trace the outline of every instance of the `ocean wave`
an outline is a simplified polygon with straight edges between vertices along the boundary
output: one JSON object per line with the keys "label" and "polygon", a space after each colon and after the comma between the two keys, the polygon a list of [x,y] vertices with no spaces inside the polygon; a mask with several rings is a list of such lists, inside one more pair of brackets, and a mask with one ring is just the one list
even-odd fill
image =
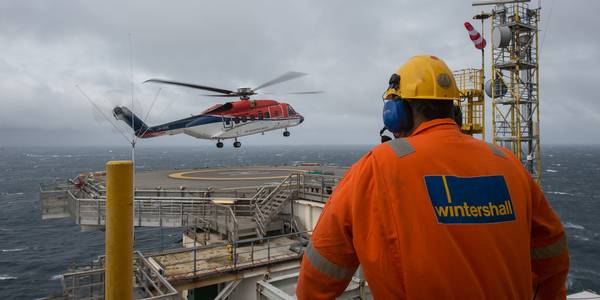
{"label": "ocean wave", "polygon": [[54,275],[49,279],[52,280],[61,280],[63,277],[63,275],[59,274],[58,275]]}
{"label": "ocean wave", "polygon": [[25,153],[23,154],[27,157],[38,158],[69,158],[73,157],[73,155],[67,154],[63,155],[55,154],[37,154]]}
{"label": "ocean wave", "polygon": [[544,193],[550,194],[565,195],[573,195],[573,194],[565,192],[557,191],[548,191]]}
{"label": "ocean wave", "polygon": [[9,274],[0,274],[0,280],[11,280],[18,279],[17,277],[8,275]]}
{"label": "ocean wave", "polygon": [[567,223],[563,223],[564,228],[575,229],[577,229],[581,230],[585,229],[585,227],[581,225],[572,223],[570,222],[565,222]]}
{"label": "ocean wave", "polygon": [[22,192],[10,193],[2,192],[4,193],[0,193],[0,195],[5,196],[17,196],[24,195],[24,193]]}
{"label": "ocean wave", "polygon": [[98,157],[102,155],[97,154],[41,154],[23,153],[24,156],[32,158],[71,158],[92,157]]}
{"label": "ocean wave", "polygon": [[572,237],[577,240],[586,242],[587,241],[591,240],[587,237],[579,235],[573,235]]}
{"label": "ocean wave", "polygon": [[22,248],[6,249],[1,249],[1,252],[16,252],[23,251],[28,249],[28,247],[24,247]]}
{"label": "ocean wave", "polygon": [[549,173],[556,173],[559,171],[551,169],[546,169],[545,171]]}

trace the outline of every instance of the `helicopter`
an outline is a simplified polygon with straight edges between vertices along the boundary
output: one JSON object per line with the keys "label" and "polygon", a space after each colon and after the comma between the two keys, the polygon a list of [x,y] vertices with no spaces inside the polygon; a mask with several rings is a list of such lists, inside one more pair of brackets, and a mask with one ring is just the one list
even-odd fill
{"label": "helicopter", "polygon": [[[304,121],[304,117],[295,111],[289,104],[272,100],[251,100],[251,96],[259,94],[270,94],[261,92],[257,90],[306,75],[305,73],[291,71],[277,77],[254,88],[247,87],[230,90],[182,82],[160,79],[150,79],[143,82],[180,86],[195,89],[210,91],[217,94],[202,95],[209,97],[225,97],[238,98],[240,100],[213,105],[197,115],[169,122],[161,125],[149,126],[128,108],[124,106],[117,106],[112,109],[113,117],[126,123],[133,129],[136,136],[140,138],[151,138],[166,135],[185,134],[199,139],[216,140],[216,148],[223,148],[223,140],[234,139],[233,147],[238,148],[242,146],[238,138],[244,136],[259,134],[269,131],[284,129],[283,136],[288,138],[291,133],[287,129],[299,125]],[[323,91],[306,91],[304,92],[293,92],[285,94],[319,94]]]}

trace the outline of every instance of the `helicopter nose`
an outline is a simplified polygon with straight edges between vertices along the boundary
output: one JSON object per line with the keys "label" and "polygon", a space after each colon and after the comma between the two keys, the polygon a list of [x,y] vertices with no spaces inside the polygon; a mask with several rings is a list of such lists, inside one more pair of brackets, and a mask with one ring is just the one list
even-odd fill
{"label": "helicopter nose", "polygon": [[303,123],[304,119],[303,115],[302,117],[301,115],[300,118],[299,124]]}

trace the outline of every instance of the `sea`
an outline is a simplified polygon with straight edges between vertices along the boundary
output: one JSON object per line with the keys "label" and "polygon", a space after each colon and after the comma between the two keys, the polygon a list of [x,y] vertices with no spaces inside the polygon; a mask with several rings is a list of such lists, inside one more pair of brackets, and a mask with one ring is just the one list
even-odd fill
{"label": "sea", "polygon": [[[75,266],[87,264],[104,252],[104,231],[83,231],[70,219],[42,220],[39,199],[40,185],[71,178],[82,172],[103,170],[106,162],[112,160],[130,159],[131,149],[123,147],[33,147],[29,148],[9,147],[0,147],[0,299],[33,299],[61,294],[60,274]],[[569,294],[586,289],[600,292],[600,192],[600,146],[544,145],[542,149],[542,186],[547,198],[560,217],[568,234],[571,264],[567,285]],[[231,148],[217,149],[213,146],[204,145],[196,147],[136,147],[136,170],[140,171],[242,165],[291,165],[298,162],[315,162],[345,166],[351,165],[369,150],[370,146],[244,146],[238,149]],[[180,231],[171,229],[136,229],[135,248],[144,251],[159,251],[163,249],[177,247],[181,240]]]}

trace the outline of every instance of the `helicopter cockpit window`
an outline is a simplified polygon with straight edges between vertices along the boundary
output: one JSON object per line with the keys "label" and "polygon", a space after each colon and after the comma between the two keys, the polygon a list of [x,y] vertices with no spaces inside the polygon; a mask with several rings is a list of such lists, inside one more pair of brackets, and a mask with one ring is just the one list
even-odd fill
{"label": "helicopter cockpit window", "polygon": [[256,117],[255,115],[251,115],[250,118],[251,121],[253,121],[257,118]]}
{"label": "helicopter cockpit window", "polygon": [[231,122],[230,119],[226,119],[225,122],[226,125],[230,125]]}
{"label": "helicopter cockpit window", "polygon": [[294,109],[290,106],[288,106],[288,114],[289,116],[293,116],[297,114]]}
{"label": "helicopter cockpit window", "polygon": [[236,117],[232,120],[234,120],[234,123],[238,124],[240,121],[241,120],[237,117]]}
{"label": "helicopter cockpit window", "polygon": [[258,113],[258,118],[259,120],[263,120],[263,113],[261,112]]}
{"label": "helicopter cockpit window", "polygon": [[270,116],[269,112],[265,112],[264,117],[265,119],[269,119],[270,117]]}
{"label": "helicopter cockpit window", "polygon": [[241,122],[247,122],[247,116],[242,116],[241,120],[243,121]]}

